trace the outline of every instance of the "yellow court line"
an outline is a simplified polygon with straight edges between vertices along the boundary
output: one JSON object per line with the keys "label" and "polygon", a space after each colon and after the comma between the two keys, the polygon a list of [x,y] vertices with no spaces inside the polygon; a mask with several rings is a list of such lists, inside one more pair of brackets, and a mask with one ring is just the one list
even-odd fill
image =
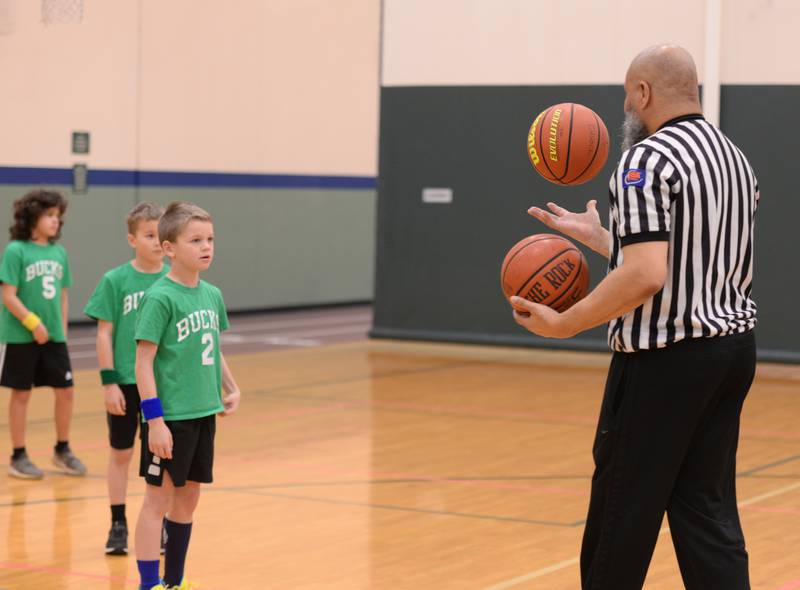
{"label": "yellow court line", "polygon": [[[579,562],[579,557],[575,557],[552,565],[508,580],[485,588],[484,590],[505,590],[523,583],[578,564]],[[800,490],[800,481],[777,489],[742,501],[738,503],[738,507],[744,507],[796,490]],[[669,532],[669,527],[665,527],[660,530],[659,535]]]}

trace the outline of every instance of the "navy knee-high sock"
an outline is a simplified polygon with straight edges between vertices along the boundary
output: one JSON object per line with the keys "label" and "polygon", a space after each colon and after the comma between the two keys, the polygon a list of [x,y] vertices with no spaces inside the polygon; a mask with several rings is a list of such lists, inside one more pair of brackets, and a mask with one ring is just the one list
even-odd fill
{"label": "navy knee-high sock", "polygon": [[191,534],[192,524],[184,524],[173,522],[165,518],[164,524],[167,540],[165,547],[165,572],[163,580],[166,586],[177,586],[181,584],[184,574],[184,567]]}
{"label": "navy knee-high sock", "polygon": [[147,561],[137,560],[137,564],[140,574],[140,590],[149,590],[160,583],[159,576],[159,560]]}

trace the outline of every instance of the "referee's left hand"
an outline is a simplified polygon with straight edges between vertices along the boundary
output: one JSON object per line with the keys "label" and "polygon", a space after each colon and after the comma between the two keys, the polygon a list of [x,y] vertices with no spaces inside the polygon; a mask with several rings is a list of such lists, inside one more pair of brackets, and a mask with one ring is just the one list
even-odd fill
{"label": "referee's left hand", "polygon": [[513,316],[516,323],[533,333],[543,337],[560,339],[572,337],[577,333],[564,315],[546,306],[534,303],[518,296],[514,296],[510,300],[514,309]]}

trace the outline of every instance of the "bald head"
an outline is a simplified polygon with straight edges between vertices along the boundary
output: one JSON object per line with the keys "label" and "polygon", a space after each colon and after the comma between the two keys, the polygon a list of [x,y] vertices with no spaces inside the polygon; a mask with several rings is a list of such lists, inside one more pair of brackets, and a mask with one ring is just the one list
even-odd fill
{"label": "bald head", "polygon": [[636,56],[629,67],[626,78],[631,79],[634,83],[641,80],[649,83],[653,87],[653,92],[666,99],[685,101],[699,102],[697,71],[693,58],[687,50],[677,45],[658,45],[646,49]]}
{"label": "bald head", "polygon": [[701,113],[698,85],[697,72],[693,58],[687,50],[677,45],[664,44],[647,48],[636,56],[629,66],[625,81],[625,112],[633,111],[651,133],[666,121],[683,115]]}

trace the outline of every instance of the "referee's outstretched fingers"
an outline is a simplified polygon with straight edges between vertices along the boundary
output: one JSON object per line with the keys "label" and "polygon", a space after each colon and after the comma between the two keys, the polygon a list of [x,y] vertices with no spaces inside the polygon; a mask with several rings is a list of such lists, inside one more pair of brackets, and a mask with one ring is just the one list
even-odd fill
{"label": "referee's outstretched fingers", "polygon": [[538,207],[532,207],[527,210],[528,214],[545,224],[547,226],[553,229],[557,229],[557,221],[556,217],[552,214]]}
{"label": "referee's outstretched fingers", "polygon": [[547,206],[552,212],[554,214],[558,217],[561,217],[571,212],[556,204],[552,202],[547,202]]}

